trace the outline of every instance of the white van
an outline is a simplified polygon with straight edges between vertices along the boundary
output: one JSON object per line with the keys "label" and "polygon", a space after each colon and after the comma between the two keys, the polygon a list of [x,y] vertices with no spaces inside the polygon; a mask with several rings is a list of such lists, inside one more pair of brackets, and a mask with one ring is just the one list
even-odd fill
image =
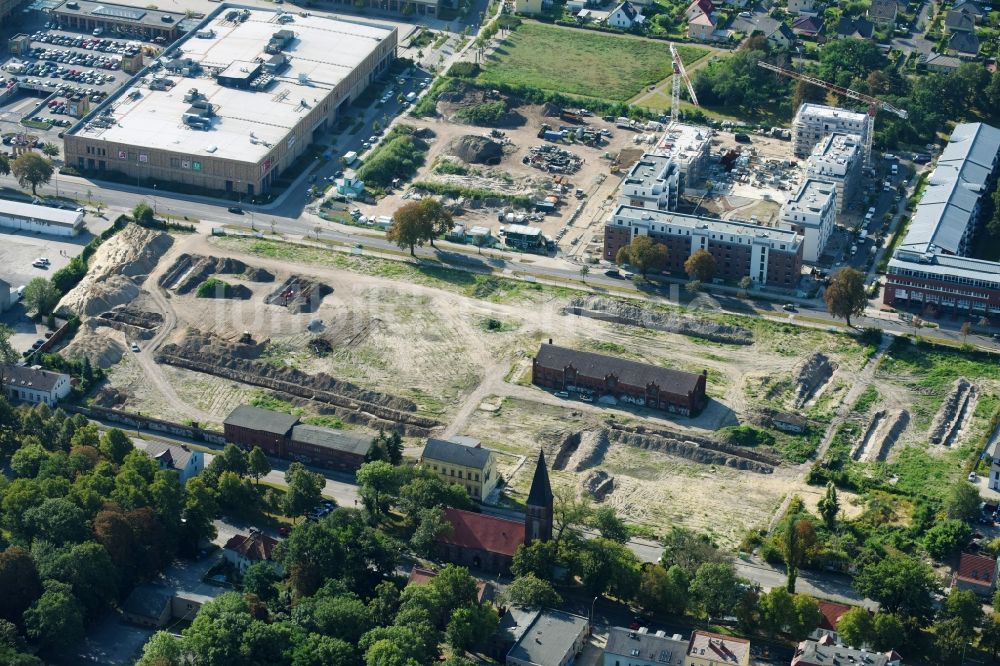
{"label": "white van", "polygon": [[859,235],[859,243],[863,243],[866,241],[868,233],[867,230],[862,230]]}
{"label": "white van", "polygon": [[891,167],[891,174],[894,176],[898,175],[898,164],[892,164]]}

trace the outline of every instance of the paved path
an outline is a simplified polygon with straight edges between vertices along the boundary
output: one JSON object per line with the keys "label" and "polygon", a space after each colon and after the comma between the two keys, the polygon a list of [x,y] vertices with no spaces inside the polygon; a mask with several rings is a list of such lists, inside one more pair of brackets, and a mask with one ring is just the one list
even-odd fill
{"label": "paved path", "polygon": [[[877,610],[878,604],[859,595],[851,585],[851,579],[847,576],[829,573],[821,573],[800,570],[796,583],[796,593],[804,593],[822,599],[850,605],[863,605],[872,610]],[[765,591],[778,587],[784,587],[786,583],[786,574],[784,568],[774,567],[761,560],[752,557],[746,560],[738,558],[735,562],[738,575],[749,579],[759,584]]]}

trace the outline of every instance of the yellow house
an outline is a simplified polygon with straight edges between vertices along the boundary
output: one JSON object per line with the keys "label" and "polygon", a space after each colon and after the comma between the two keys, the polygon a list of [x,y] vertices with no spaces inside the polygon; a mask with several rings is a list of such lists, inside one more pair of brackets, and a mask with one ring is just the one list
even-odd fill
{"label": "yellow house", "polygon": [[515,0],[515,13],[520,14],[540,14],[542,11],[542,0]]}
{"label": "yellow house", "polygon": [[483,448],[477,439],[465,437],[453,437],[449,439],[428,438],[421,457],[421,462],[424,467],[438,474],[450,483],[457,484],[465,488],[469,495],[478,501],[483,501],[497,485],[497,476],[495,458],[492,450]]}
{"label": "yellow house", "polygon": [[750,654],[750,640],[738,638],[702,631],[694,631],[690,638],[685,666],[749,666]]}

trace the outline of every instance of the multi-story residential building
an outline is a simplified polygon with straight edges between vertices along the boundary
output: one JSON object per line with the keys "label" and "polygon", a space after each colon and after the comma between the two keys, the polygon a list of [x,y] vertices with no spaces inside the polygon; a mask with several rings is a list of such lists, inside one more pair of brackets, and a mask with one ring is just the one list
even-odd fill
{"label": "multi-story residential building", "polygon": [[1000,159],[1000,129],[980,123],[957,124],[928,181],[923,196],[912,218],[905,237],[889,262],[883,300],[886,305],[897,307],[907,306],[968,313],[991,317],[1000,314],[1000,263],[966,257],[976,233],[983,199],[995,187]]}
{"label": "multi-story residential building", "polygon": [[178,472],[180,482],[182,486],[191,478],[203,471],[204,467],[204,457],[201,451],[193,450],[185,445],[175,445],[155,440],[151,440],[143,445],[144,452],[151,458],[155,460],[161,469],[172,469]]}
{"label": "multi-story residential building", "polygon": [[712,254],[716,262],[716,277],[734,282],[749,276],[756,284],[791,289],[797,287],[801,274],[803,251],[802,237],[795,232],[774,227],[763,227],[754,224],[705,218],[690,215],[618,205],[605,227],[604,258],[613,262],[621,247],[629,244],[634,237],[644,235],[668,247],[668,272],[682,274],[688,257],[700,248]]}
{"label": "multi-story residential building", "polygon": [[685,662],[686,666],[749,666],[750,656],[750,640],[698,630],[693,632],[690,638]]}
{"label": "multi-story residential building", "polygon": [[836,186],[830,182],[807,179],[800,187],[796,194],[782,205],[780,219],[782,226],[801,235],[803,239],[803,260],[810,262],[818,261],[834,228],[837,208],[837,199]]}
{"label": "multi-story residential building", "polygon": [[829,639],[811,640],[800,641],[791,662],[791,666],[829,666],[839,664],[846,664],[862,666],[900,666],[901,658],[895,651],[891,651],[882,653],[845,646]]}
{"label": "multi-story residential building", "polygon": [[590,626],[588,618],[556,610],[546,609],[537,613],[523,629],[517,641],[506,655],[505,666],[569,666],[577,662],[590,634]]}
{"label": "multi-story residential building", "polygon": [[473,438],[456,436],[446,439],[428,438],[420,459],[423,466],[441,476],[449,483],[457,484],[464,487],[471,497],[483,502],[496,486],[498,478],[495,466],[495,457],[492,450],[482,447],[480,441]]}
{"label": "multi-story residential building", "polygon": [[678,169],[680,191],[696,187],[702,178],[703,172],[709,161],[712,131],[704,127],[679,123],[669,126],[651,153],[671,158]]}
{"label": "multi-story residential building", "polygon": [[669,637],[662,631],[651,634],[643,627],[637,630],[626,629],[621,627],[611,627],[608,636],[603,655],[603,666],[684,666],[689,641],[681,639],[679,634]]}
{"label": "multi-story residential building", "polygon": [[276,539],[268,536],[256,529],[251,528],[249,535],[237,534],[229,539],[223,548],[224,559],[231,564],[242,574],[252,565],[259,562],[267,563],[280,573],[283,569],[274,557],[274,550],[278,543]]}
{"label": "multi-story residential building", "polygon": [[819,141],[830,134],[837,133],[853,134],[860,137],[862,145],[869,129],[868,118],[866,114],[813,103],[805,103],[800,106],[793,122],[793,149],[795,154],[802,157],[808,156]]}
{"label": "multi-story residential building", "polygon": [[7,364],[2,364],[0,368],[0,383],[7,398],[13,401],[20,401],[34,404],[43,403],[50,406],[54,406],[71,391],[70,375],[45,370],[38,366],[27,367]]}
{"label": "multi-story residential building", "polygon": [[633,166],[622,182],[619,202],[628,206],[658,210],[672,210],[676,209],[679,193],[679,170],[670,157],[646,152]]}
{"label": "multi-story residential building", "polygon": [[837,132],[826,136],[815,145],[808,159],[806,168],[807,178],[834,183],[836,190],[836,213],[841,215],[849,201],[853,201],[860,183],[864,159],[863,150],[859,136]]}

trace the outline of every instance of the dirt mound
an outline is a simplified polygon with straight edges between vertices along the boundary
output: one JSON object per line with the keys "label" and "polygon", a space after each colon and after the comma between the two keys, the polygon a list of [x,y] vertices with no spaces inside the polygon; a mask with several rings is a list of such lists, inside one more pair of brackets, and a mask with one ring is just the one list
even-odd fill
{"label": "dirt mound", "polygon": [[256,282],[273,282],[275,278],[275,275],[266,270],[261,268],[249,268],[244,274],[243,276],[246,280]]}
{"label": "dirt mound", "polygon": [[643,427],[612,425],[608,433],[611,440],[637,448],[641,448],[678,456],[702,463],[728,466],[737,469],[769,474],[780,464],[780,460],[775,457],[741,448],[718,441],[685,433],[674,432],[663,430],[650,430]]}
{"label": "dirt mound", "polygon": [[909,413],[905,410],[896,410],[889,412],[883,411],[879,412],[873,420],[859,449],[859,453],[856,458],[867,462],[878,461],[884,461],[887,457],[890,450],[909,423]]}
{"label": "dirt mound", "polygon": [[949,445],[954,441],[967,417],[972,411],[971,407],[976,397],[976,387],[964,378],[959,378],[943,402],[929,429],[929,438],[932,443]]}
{"label": "dirt mound", "polygon": [[101,313],[95,322],[96,325],[107,326],[125,333],[127,338],[148,340],[154,336],[157,328],[163,323],[163,317],[160,313],[137,310],[127,305],[117,307],[112,310]]}
{"label": "dirt mound", "polygon": [[108,368],[118,363],[122,358],[125,352],[124,346],[117,340],[113,338],[107,328],[98,330],[99,327],[94,325],[95,320],[88,320],[78,331],[72,340],[61,353],[68,358],[79,357],[77,358],[87,357],[94,367]]}
{"label": "dirt mound", "polygon": [[60,301],[59,308],[64,308],[80,316],[93,316],[131,302],[139,295],[140,278],[152,271],[159,259],[173,245],[173,239],[167,234],[146,229],[134,224],[128,224],[117,234],[102,244],[97,250],[87,273],[83,280]]}
{"label": "dirt mound", "polygon": [[310,313],[316,311],[324,297],[334,291],[329,286],[294,274],[286,280],[264,300],[268,304],[284,306],[294,313]]}
{"label": "dirt mound", "polygon": [[738,326],[713,323],[702,319],[645,308],[633,303],[604,298],[597,296],[575,298],[562,310],[562,314],[569,314],[622,324],[680,334],[718,342],[738,344],[752,344],[753,340],[752,331]]}
{"label": "dirt mound", "polygon": [[615,478],[607,472],[603,470],[596,470],[589,473],[581,482],[581,492],[591,497],[597,502],[602,502],[614,489]]}
{"label": "dirt mound", "polygon": [[418,406],[411,400],[361,388],[323,373],[308,374],[296,368],[276,366],[257,359],[266,343],[250,344],[229,341],[197,331],[191,330],[180,343],[172,343],[163,347],[156,356],[156,362],[184,368],[271,390],[278,397],[304,406],[308,405],[339,416],[345,420],[416,436],[427,436],[438,424],[435,420],[414,414]]}
{"label": "dirt mound", "polygon": [[131,396],[128,394],[116,388],[105,386],[96,393],[90,401],[94,406],[112,409],[125,404]]}
{"label": "dirt mound", "polygon": [[580,441],[578,446],[571,456],[566,467],[571,471],[580,472],[600,464],[603,460],[610,442],[607,430],[602,428],[597,430],[583,432],[580,437]]}
{"label": "dirt mound", "polygon": [[799,367],[795,374],[794,406],[799,409],[819,393],[820,389],[829,381],[837,366],[825,355],[817,352],[809,356]]}
{"label": "dirt mound", "polygon": [[561,107],[551,102],[546,102],[541,108],[541,112],[543,116],[550,117],[555,117],[559,116],[562,111]]}
{"label": "dirt mound", "polygon": [[499,165],[504,155],[503,146],[498,142],[486,137],[473,135],[465,135],[452,141],[446,149],[447,153],[457,157],[467,163],[474,164]]}

